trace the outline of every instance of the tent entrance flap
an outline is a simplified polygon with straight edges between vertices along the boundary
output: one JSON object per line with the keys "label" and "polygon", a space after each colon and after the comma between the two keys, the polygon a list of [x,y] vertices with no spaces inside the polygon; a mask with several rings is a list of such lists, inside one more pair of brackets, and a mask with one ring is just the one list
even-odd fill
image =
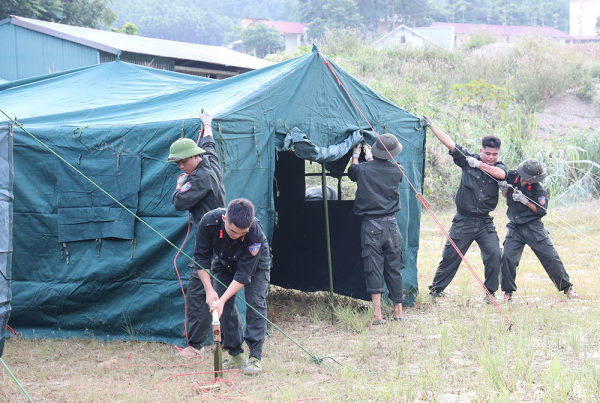
{"label": "tent entrance flap", "polygon": [[11,281],[12,245],[12,211],[13,189],[13,172],[12,145],[13,138],[12,133],[12,125],[4,125],[0,127],[0,240],[0,357],[2,357],[5,343],[7,325],[11,311],[11,307],[10,302],[12,297],[10,279]]}
{"label": "tent entrance flap", "polygon": [[[275,167],[275,190],[274,201],[278,219],[274,228],[272,245],[274,264],[271,275],[271,284],[303,291],[318,291],[329,290],[330,286],[328,271],[328,263],[326,233],[324,227],[325,215],[322,201],[305,201],[305,174],[304,167],[305,161],[287,152],[280,152]],[[360,219],[353,214],[354,200],[328,200],[329,213],[333,282],[336,293],[366,300],[370,298],[366,293],[360,244]]]}

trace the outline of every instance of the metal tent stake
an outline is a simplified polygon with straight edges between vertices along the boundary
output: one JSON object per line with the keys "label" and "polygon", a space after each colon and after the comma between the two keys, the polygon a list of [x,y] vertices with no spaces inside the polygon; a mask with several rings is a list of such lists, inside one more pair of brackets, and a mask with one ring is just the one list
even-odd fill
{"label": "metal tent stake", "polygon": [[329,273],[330,291],[331,308],[332,320],[332,324],[335,324],[335,313],[334,304],[332,266],[331,248],[330,235],[329,218],[328,209],[328,195],[326,183],[326,174],[325,163],[322,163],[322,192],[324,204],[325,219],[326,237],[327,246],[328,266]]}
{"label": "metal tent stake", "polygon": [[213,321],[212,320],[213,333],[213,339],[216,344],[214,352],[214,363],[215,379],[219,378],[222,374],[223,366],[222,358],[221,339],[221,330],[219,318],[217,310],[212,311]]}

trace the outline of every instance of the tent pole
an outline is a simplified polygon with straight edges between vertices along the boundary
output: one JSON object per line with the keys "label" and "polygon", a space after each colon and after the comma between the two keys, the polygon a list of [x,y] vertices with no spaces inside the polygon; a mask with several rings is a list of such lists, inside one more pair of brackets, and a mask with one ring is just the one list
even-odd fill
{"label": "tent pole", "polygon": [[325,163],[322,163],[322,192],[324,203],[325,220],[326,236],[327,247],[328,265],[329,274],[330,290],[331,314],[332,314],[332,324],[335,324],[335,312],[334,305],[332,265],[331,247],[330,236],[329,218],[328,209],[328,195],[326,183],[326,172]]}

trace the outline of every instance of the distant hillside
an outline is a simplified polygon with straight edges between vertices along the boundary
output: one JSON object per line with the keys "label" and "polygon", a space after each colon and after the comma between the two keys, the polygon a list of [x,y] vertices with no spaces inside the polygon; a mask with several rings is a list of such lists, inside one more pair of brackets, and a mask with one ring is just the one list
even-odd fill
{"label": "distant hillside", "polygon": [[117,15],[115,26],[119,28],[126,22],[131,22],[137,26],[141,35],[150,37],[211,45],[222,45],[239,38],[241,27],[240,19],[244,17],[303,22],[310,24],[314,32],[322,32],[327,28],[360,28],[363,32],[376,30],[378,21],[385,19],[391,23],[391,16],[395,14],[395,25],[404,24],[408,26],[428,26],[435,21],[513,25],[550,26],[569,33],[569,0],[546,1],[542,0],[403,0],[387,1],[365,0],[175,0],[167,4],[159,0],[113,0],[111,8]]}

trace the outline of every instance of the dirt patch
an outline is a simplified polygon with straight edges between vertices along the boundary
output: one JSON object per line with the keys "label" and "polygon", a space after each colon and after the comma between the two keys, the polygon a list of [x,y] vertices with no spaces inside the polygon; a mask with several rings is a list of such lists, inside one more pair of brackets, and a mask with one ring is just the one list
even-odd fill
{"label": "dirt patch", "polygon": [[[540,138],[545,139],[551,138],[557,136],[564,136],[574,129],[582,131],[584,133],[594,133],[600,126],[600,108],[596,102],[588,103],[574,94],[564,94],[553,99],[546,104],[542,112],[537,113],[538,123],[538,128],[537,133]],[[600,92],[599,90],[595,100],[600,99]]]}

